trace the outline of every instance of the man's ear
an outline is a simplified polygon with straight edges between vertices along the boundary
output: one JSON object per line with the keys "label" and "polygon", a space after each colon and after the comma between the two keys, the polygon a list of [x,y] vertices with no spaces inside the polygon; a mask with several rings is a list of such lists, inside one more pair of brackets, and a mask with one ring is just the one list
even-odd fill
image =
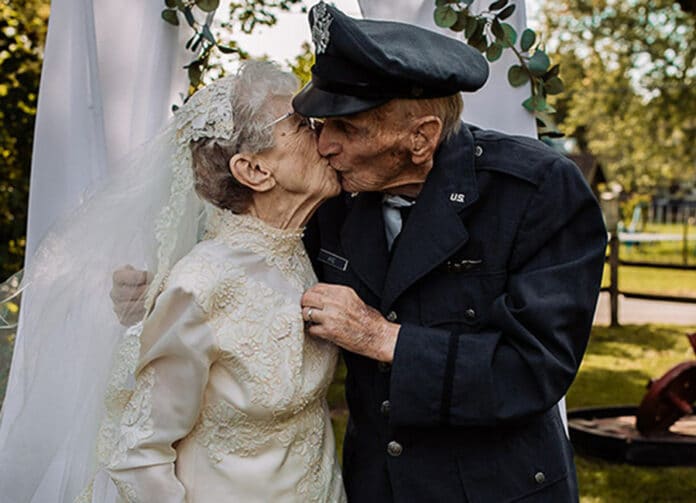
{"label": "man's ear", "polygon": [[414,165],[419,165],[430,161],[433,157],[441,138],[443,126],[442,120],[438,117],[434,116],[426,116],[416,119],[411,130],[411,159]]}
{"label": "man's ear", "polygon": [[270,170],[264,168],[262,163],[257,159],[244,153],[237,153],[229,160],[229,169],[232,174],[241,184],[246,186],[257,192],[265,192],[272,189],[275,185],[276,181]]}

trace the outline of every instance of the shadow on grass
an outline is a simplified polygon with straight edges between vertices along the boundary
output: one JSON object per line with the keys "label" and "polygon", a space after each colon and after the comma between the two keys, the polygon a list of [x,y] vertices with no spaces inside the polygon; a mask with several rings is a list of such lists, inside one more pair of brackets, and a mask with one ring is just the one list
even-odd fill
{"label": "shadow on grass", "polygon": [[588,351],[594,355],[601,355],[630,358],[634,358],[647,349],[654,351],[667,351],[674,350],[683,345],[684,334],[689,333],[689,328],[685,326],[683,334],[675,333],[674,327],[668,327],[656,325],[626,325],[619,327],[594,327],[592,333]]}
{"label": "shadow on grass", "polygon": [[603,368],[585,368],[578,376],[568,392],[567,398],[568,408],[633,404],[638,405],[642,399],[646,389],[646,385],[651,376],[644,371],[634,370],[611,370]]}

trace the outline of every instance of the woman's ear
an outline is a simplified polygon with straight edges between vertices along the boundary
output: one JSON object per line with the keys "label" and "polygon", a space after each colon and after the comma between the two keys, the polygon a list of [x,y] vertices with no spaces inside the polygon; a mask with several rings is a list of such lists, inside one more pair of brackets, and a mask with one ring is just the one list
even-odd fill
{"label": "woman's ear", "polygon": [[270,170],[264,168],[262,162],[254,157],[241,153],[233,155],[229,162],[229,167],[232,174],[241,184],[246,186],[257,192],[265,192],[270,190],[276,185],[276,181]]}
{"label": "woman's ear", "polygon": [[430,161],[433,157],[441,138],[443,126],[442,120],[438,117],[434,116],[425,116],[415,120],[411,131],[411,159],[414,165],[419,165]]}

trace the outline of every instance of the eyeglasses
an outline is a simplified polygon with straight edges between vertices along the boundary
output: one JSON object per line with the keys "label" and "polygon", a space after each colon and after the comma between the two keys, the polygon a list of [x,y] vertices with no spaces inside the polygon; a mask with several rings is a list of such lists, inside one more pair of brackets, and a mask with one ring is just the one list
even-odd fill
{"label": "eyeglasses", "polygon": [[309,127],[313,131],[318,132],[324,122],[318,119],[307,117],[302,116],[293,112],[289,112],[276,119],[264,126],[264,129],[272,127],[281,122],[293,116],[298,116],[301,125]]}

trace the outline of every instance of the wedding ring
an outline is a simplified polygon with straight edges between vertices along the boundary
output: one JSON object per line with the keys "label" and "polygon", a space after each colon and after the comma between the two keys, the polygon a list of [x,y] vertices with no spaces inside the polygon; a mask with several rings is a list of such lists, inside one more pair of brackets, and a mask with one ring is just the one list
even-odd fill
{"label": "wedding ring", "polygon": [[309,307],[307,311],[307,318],[308,322],[312,323],[313,322],[312,317],[313,308]]}

